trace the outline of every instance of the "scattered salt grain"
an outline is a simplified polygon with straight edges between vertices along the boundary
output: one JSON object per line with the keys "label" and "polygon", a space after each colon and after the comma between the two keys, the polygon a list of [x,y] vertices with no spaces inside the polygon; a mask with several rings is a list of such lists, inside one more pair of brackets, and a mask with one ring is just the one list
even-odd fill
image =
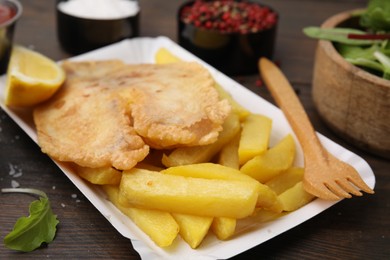
{"label": "scattered salt grain", "polygon": [[14,174],[13,177],[16,178],[21,177],[23,174],[21,170],[20,171]]}
{"label": "scattered salt grain", "polygon": [[14,188],[18,188],[20,186],[19,182],[15,181],[16,180],[11,180],[11,187]]}
{"label": "scattered salt grain", "polygon": [[19,134],[18,136],[17,134],[15,137],[16,140],[19,140],[20,138]]}
{"label": "scattered salt grain", "polygon": [[80,203],[82,201],[78,199],[77,198],[76,203]]}
{"label": "scattered salt grain", "polygon": [[75,199],[76,197],[77,199],[77,194],[72,194],[71,197]]}
{"label": "scattered salt grain", "polygon": [[61,205],[64,209],[66,205],[63,203],[61,203]]}
{"label": "scattered salt grain", "polygon": [[52,186],[52,189],[55,190],[56,188],[56,186]]}
{"label": "scattered salt grain", "polygon": [[15,174],[16,170],[15,171],[15,166],[10,163],[9,164],[9,175],[13,176]]}
{"label": "scattered salt grain", "polygon": [[9,175],[15,178],[21,177],[23,173],[21,168],[20,170],[18,167],[19,166],[14,165],[10,163],[9,164]]}

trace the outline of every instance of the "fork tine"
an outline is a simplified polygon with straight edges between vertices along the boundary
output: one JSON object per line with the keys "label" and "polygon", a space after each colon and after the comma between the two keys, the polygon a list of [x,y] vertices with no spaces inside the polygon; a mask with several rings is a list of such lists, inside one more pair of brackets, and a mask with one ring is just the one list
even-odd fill
{"label": "fork tine", "polygon": [[336,183],[343,189],[347,192],[352,194],[356,196],[362,196],[363,194],[358,190],[356,186],[352,185],[354,184],[350,182],[349,179],[342,179],[340,180],[336,180]]}
{"label": "fork tine", "polygon": [[326,200],[340,200],[341,198],[328,189],[328,187],[323,183],[314,183],[316,184],[306,181],[308,180],[304,180],[303,183],[304,185],[304,189],[311,194],[312,194],[319,198]]}
{"label": "fork tine", "polygon": [[337,196],[341,197],[340,198],[344,197],[345,198],[349,198],[353,197],[340,186],[335,182],[328,182],[324,184],[326,185],[325,186]]}
{"label": "fork tine", "polygon": [[365,192],[370,194],[374,194],[374,191],[361,179],[360,174],[359,176],[356,172],[356,176],[349,177],[347,178],[349,182],[353,183],[354,185]]}

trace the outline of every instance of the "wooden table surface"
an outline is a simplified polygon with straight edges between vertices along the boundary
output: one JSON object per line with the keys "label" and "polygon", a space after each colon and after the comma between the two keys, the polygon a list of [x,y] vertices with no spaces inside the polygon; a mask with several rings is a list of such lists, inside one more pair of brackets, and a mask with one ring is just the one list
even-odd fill
{"label": "wooden table surface", "polygon": [[[280,13],[280,22],[278,30],[275,58],[296,89],[317,131],[359,155],[369,163],[376,176],[375,194],[343,201],[308,221],[232,259],[389,259],[390,253],[390,211],[390,164],[388,160],[377,157],[356,148],[336,136],[323,124],[314,108],[311,97],[311,83],[314,54],[316,42],[305,37],[301,31],[304,26],[319,25],[328,17],[338,12],[365,6],[366,0],[262,0],[263,3],[273,6]],[[134,251],[129,240],[121,236],[68,179],[47,156],[41,153],[39,147],[0,109],[0,188],[10,187],[13,180],[18,182],[21,187],[33,187],[45,191],[49,196],[53,210],[60,220],[56,237],[53,243],[29,253],[17,253],[0,244],[0,259],[140,259],[138,253]],[[25,10],[17,26],[15,38],[16,43],[31,47],[57,61],[70,56],[61,49],[56,36],[55,13],[55,1],[43,0],[21,0]],[[142,10],[141,27],[141,36],[154,36],[165,35],[176,41],[176,26],[175,17],[178,6],[182,1],[168,1],[149,0],[140,2]],[[23,215],[28,215],[28,205],[34,199],[26,195],[7,195],[0,195],[0,237],[3,238],[12,228],[17,218]],[[256,86],[257,75],[239,77],[235,79],[266,99],[272,101],[266,89]],[[19,177],[10,175],[12,169],[23,174]]]}

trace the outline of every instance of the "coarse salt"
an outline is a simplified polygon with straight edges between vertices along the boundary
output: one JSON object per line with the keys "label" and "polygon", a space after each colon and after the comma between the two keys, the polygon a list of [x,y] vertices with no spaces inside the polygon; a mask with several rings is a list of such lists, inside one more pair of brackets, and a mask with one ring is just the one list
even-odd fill
{"label": "coarse salt", "polygon": [[19,182],[15,181],[16,180],[11,180],[11,187],[14,188],[18,188],[20,186]]}
{"label": "coarse salt", "polygon": [[15,178],[21,177],[23,173],[21,168],[20,170],[18,167],[19,166],[14,165],[10,163],[9,164],[9,175]]}
{"label": "coarse salt", "polygon": [[14,175],[16,171],[15,168],[17,166],[15,166],[10,163],[9,164],[9,175],[13,176]]}
{"label": "coarse salt", "polygon": [[137,1],[125,0],[70,0],[65,2],[60,2],[57,7],[60,11],[66,14],[82,18],[93,19],[119,19],[134,16],[139,12],[139,6]]}

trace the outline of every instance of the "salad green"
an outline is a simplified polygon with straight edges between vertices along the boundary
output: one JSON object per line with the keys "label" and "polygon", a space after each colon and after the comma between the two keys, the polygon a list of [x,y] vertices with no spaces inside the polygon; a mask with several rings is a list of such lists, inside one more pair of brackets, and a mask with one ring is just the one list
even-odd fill
{"label": "salad green", "polygon": [[56,215],[54,215],[51,209],[48,197],[44,192],[35,189],[15,188],[7,188],[0,190],[5,193],[14,192],[25,193],[38,195],[40,200],[36,200],[31,203],[29,209],[30,215],[27,217],[20,217],[15,224],[13,229],[9,234],[5,236],[4,241],[5,246],[11,249],[25,252],[29,252],[34,250],[41,246],[42,243],[49,243],[53,241],[56,231],[56,227],[59,222]]}
{"label": "salad green", "polygon": [[307,27],[302,30],[308,37],[332,41],[338,52],[349,62],[383,78],[390,80],[390,1],[376,0],[370,0],[366,9],[362,12],[356,14],[359,19],[359,23],[362,28],[331,28]]}

